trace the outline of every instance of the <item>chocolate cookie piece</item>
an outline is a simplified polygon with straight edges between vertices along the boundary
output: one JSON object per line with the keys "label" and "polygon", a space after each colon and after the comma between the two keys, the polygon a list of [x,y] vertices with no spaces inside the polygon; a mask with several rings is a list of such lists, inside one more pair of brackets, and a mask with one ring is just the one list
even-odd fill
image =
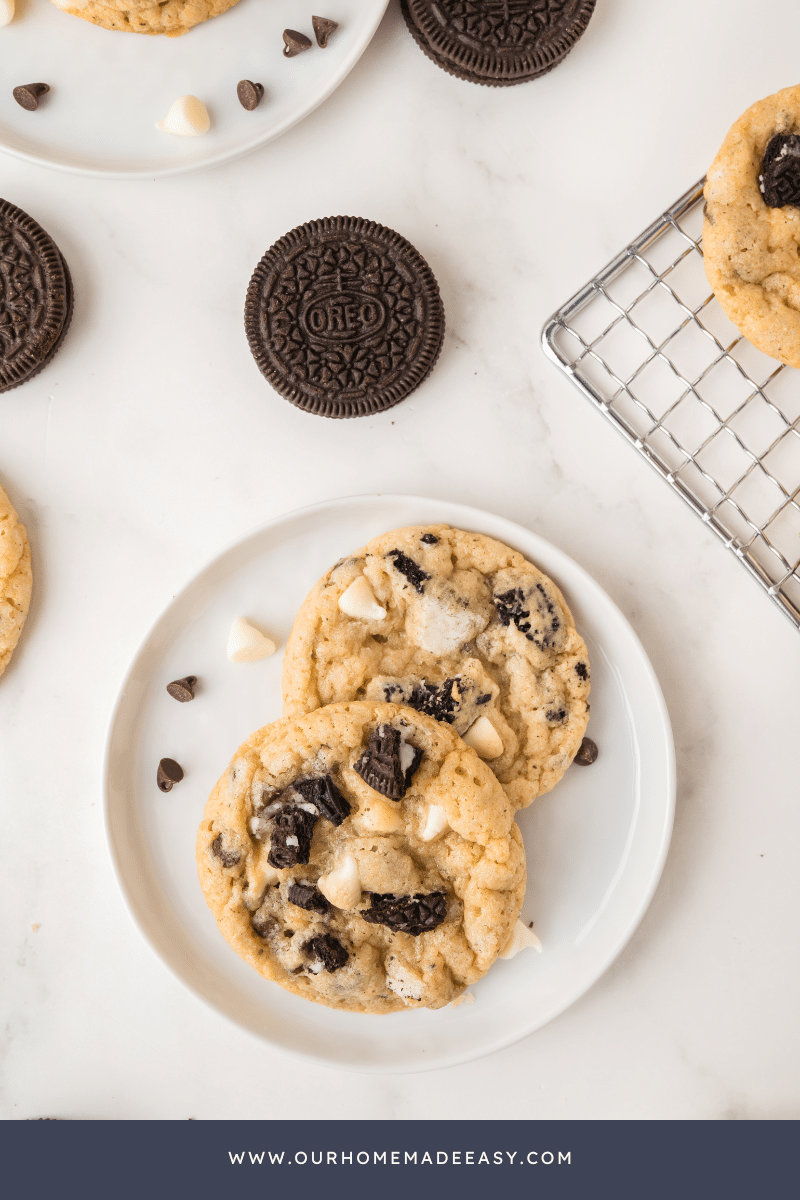
{"label": "chocolate cookie piece", "polygon": [[245,307],[245,327],[250,347],[260,371],[282,396],[306,411],[338,419],[380,412],[400,402],[428,376],[439,354],[444,336],[444,311],[434,275],[421,255],[400,235],[376,223],[359,218],[335,217],[308,222],[284,236],[263,256],[250,281]]}
{"label": "chocolate cookie piece", "polygon": [[467,81],[492,86],[506,86],[537,78],[556,67],[573,47],[586,28],[594,10],[596,0],[400,0],[407,26],[424,53],[447,72]]}
{"label": "chocolate cookie piece", "polygon": [[26,382],[43,369],[56,353],[70,324],[73,306],[72,284],[66,263],[52,239],[31,217],[9,202],[0,200],[0,393]]}

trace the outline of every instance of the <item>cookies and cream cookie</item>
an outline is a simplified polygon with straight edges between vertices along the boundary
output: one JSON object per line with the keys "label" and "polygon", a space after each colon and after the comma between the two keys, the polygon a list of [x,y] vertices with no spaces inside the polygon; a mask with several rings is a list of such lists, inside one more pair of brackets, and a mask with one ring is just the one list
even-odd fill
{"label": "cookies and cream cookie", "polygon": [[241,746],[207,802],[197,841],[198,872],[204,895],[227,942],[262,976],[305,998],[348,1011],[379,1013],[447,1005],[486,972],[511,939],[525,890],[524,849],[509,803],[491,770],[448,727],[427,716],[386,703],[350,702],[319,708],[309,714],[283,719],[256,732]]}
{"label": "cookies and cream cookie", "polygon": [[31,556],[26,531],[4,490],[0,486],[0,676],[4,672],[20,636],[28,611],[32,585]]}
{"label": "cookies and cream cookie", "polygon": [[800,85],[785,89],[752,105],[732,126],[708,173],[704,193],[706,202],[703,235],[703,251],[707,278],[723,310],[752,344],[765,353],[789,365],[800,367]]}
{"label": "cookies and cream cookie", "polygon": [[589,667],[585,644],[576,630],[566,602],[555,584],[520,554],[492,538],[439,525],[406,528],[384,534],[332,568],[312,590],[299,611],[287,645],[283,676],[284,716],[292,716],[344,699],[383,700],[410,706],[451,725],[492,768],[516,810],[556,785],[581,745],[588,717]]}
{"label": "cookies and cream cookie", "polygon": [[194,26],[212,17],[222,14],[236,4],[238,0],[164,0],[160,3],[155,0],[51,0],[51,2],[64,11],[107,29],[148,34],[164,34],[171,37],[182,34]]}

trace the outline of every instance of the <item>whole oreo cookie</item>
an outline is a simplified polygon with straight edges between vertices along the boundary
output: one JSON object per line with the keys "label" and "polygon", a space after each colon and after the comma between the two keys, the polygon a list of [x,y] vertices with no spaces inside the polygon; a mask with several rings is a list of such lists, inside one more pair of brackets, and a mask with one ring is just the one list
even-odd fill
{"label": "whole oreo cookie", "polygon": [[48,363],[58,350],[71,320],[73,305],[72,285],[67,265],[56,245],[45,231],[28,215],[10,203],[0,200],[0,392],[10,390],[34,376]]}
{"label": "whole oreo cookie", "polygon": [[354,417],[382,411],[400,402],[428,376],[439,354],[444,336],[444,312],[436,280],[422,256],[399,234],[371,221],[350,217],[334,217],[309,222],[286,234],[262,257],[250,281],[245,308],[245,328],[252,353],[262,374],[281,395],[303,410],[334,418]]}
{"label": "whole oreo cookie", "polygon": [[573,47],[586,28],[594,10],[596,0],[400,0],[407,26],[424,53],[447,72],[467,81],[490,86],[507,86],[537,78],[557,66]]}

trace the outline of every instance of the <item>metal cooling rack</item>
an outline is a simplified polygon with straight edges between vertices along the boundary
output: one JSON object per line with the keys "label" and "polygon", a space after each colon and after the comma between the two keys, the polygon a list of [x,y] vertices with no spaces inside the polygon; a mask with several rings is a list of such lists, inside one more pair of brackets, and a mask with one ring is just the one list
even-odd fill
{"label": "metal cooling rack", "polygon": [[702,186],[701,180],[552,316],[541,333],[544,351],[644,456],[739,559],[796,626],[800,628],[800,375],[757,351],[727,318],[709,290],[702,263]]}

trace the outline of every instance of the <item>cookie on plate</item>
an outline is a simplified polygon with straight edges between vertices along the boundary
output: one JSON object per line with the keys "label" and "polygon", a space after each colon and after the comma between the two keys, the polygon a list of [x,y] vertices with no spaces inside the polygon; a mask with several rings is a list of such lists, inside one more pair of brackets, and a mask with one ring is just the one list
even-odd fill
{"label": "cookie on plate", "polygon": [[197,841],[198,874],[205,897],[227,942],[262,976],[305,998],[348,1011],[378,1013],[447,1005],[484,974],[510,940],[526,889],[524,851],[511,807],[490,769],[447,727],[424,715],[391,705],[356,702],[329,706],[300,717],[280,720],[256,732],[241,746],[207,802]]}
{"label": "cookie on plate", "polygon": [[0,200],[0,392],[8,391],[38,374],[52,359],[60,347],[72,319],[73,299],[71,279],[66,262],[50,236],[26,213],[7,201]]}
{"label": "cookie on plate", "polygon": [[732,126],[708,172],[704,193],[703,253],[707,278],[722,309],[751,343],[766,354],[788,365],[800,367],[800,85],[785,89],[752,105]]}
{"label": "cookie on plate", "polygon": [[180,35],[199,23],[225,12],[236,4],[239,0],[160,0],[101,0],[50,0],[60,9],[106,29],[149,34],[164,34],[170,37]]}
{"label": "cookie on plate", "polygon": [[417,709],[453,726],[491,766],[516,810],[556,785],[579,748],[588,719],[589,668],[587,652],[564,599],[555,584],[518,552],[487,536],[438,525],[402,528],[382,535],[334,566],[314,587],[300,609],[287,644],[283,672],[284,716],[293,716],[344,699],[385,700]]}
{"label": "cookie on plate", "polygon": [[507,86],[538,78],[558,65],[574,46],[587,27],[595,6],[595,0],[401,0],[401,7],[409,30],[424,53],[446,72],[466,81],[491,86]]}
{"label": "cookie on plate", "polygon": [[2,675],[11,657],[20,635],[28,612],[32,586],[31,556],[26,531],[4,490],[0,486],[0,675]]}

